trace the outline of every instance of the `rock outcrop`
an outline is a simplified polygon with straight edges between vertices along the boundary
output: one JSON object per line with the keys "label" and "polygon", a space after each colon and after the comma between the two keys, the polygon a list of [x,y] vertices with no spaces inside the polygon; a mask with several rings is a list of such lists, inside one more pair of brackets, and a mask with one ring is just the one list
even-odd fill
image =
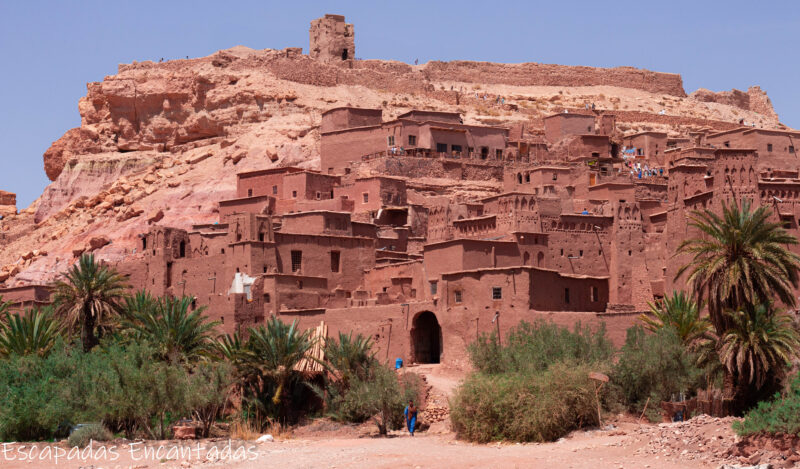
{"label": "rock outcrop", "polygon": [[701,88],[692,93],[690,97],[699,101],[704,102],[718,103],[757,113],[776,121],[778,117],[767,94],[758,86],[751,86],[746,93],[737,89],[733,89],[729,91],[714,92],[707,89]]}

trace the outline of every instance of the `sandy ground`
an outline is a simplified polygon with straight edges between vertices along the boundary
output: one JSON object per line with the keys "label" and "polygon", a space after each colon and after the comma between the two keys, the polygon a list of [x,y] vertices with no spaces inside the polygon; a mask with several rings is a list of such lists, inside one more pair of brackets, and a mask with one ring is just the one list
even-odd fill
{"label": "sandy ground", "polygon": [[[558,442],[541,444],[500,444],[480,445],[457,441],[453,435],[431,435],[419,434],[414,438],[396,431],[387,438],[369,438],[283,439],[267,443],[245,442],[246,448],[240,448],[238,452],[242,460],[235,461],[222,452],[210,454],[209,449],[215,444],[223,451],[228,442],[199,441],[209,457],[199,460],[193,456],[173,457],[167,453],[178,445],[193,449],[198,443],[161,442],[161,453],[145,456],[140,445],[120,444],[115,450],[119,458],[101,457],[98,448],[94,448],[97,459],[58,461],[49,460],[31,462],[8,459],[20,453],[8,451],[5,458],[0,454],[0,467],[12,469],[36,467],[93,468],[151,468],[228,467],[240,469],[271,468],[395,468],[399,467],[422,468],[495,468],[526,467],[569,468],[581,469],[598,468],[708,468],[720,466],[720,460],[689,459],[679,447],[666,454],[650,454],[647,435],[637,435],[638,424],[629,424],[610,431],[578,432]],[[20,445],[12,445],[5,449],[16,450]],[[38,448],[43,449],[47,445],[39,444]]]}

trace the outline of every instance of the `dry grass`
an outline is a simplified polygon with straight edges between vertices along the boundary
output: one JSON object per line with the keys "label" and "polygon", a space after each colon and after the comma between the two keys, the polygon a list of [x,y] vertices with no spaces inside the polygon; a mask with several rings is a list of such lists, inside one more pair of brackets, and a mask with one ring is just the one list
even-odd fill
{"label": "dry grass", "polygon": [[238,440],[251,441],[256,439],[261,436],[262,433],[258,432],[253,424],[247,420],[235,420],[230,427],[230,438]]}

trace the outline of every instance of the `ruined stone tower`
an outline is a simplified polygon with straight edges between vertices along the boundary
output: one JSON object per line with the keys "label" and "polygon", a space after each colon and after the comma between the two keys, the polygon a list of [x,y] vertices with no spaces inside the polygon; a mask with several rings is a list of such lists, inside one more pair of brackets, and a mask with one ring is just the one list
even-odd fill
{"label": "ruined stone tower", "polygon": [[325,62],[329,62],[339,60],[349,60],[354,59],[355,55],[354,42],[354,32],[353,25],[345,23],[345,17],[341,15],[326,14],[326,15],[311,22],[310,31],[310,45],[309,54],[311,58],[317,59]]}

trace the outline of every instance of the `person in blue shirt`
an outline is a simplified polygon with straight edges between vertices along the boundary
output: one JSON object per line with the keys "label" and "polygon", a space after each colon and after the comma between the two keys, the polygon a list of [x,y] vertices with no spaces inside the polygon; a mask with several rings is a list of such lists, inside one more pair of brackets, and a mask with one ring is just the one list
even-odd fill
{"label": "person in blue shirt", "polygon": [[416,423],[417,415],[417,409],[414,404],[413,400],[409,400],[409,404],[405,407],[404,413],[408,430],[411,436],[414,436],[415,427]]}

